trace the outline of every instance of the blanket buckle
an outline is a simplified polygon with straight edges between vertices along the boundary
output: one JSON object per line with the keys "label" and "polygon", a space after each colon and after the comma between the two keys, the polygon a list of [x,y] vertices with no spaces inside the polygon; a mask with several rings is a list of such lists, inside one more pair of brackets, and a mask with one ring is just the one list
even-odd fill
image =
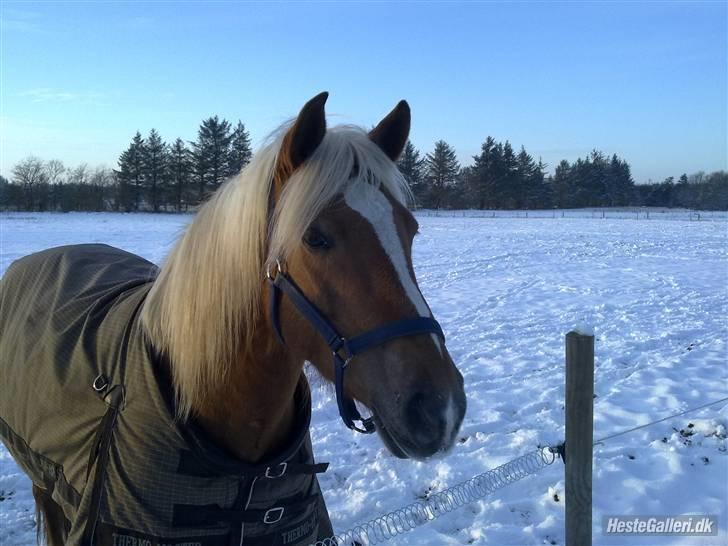
{"label": "blanket buckle", "polygon": [[271,524],[276,523],[281,520],[284,512],[284,507],[275,507],[266,511],[265,516],[264,514],[263,522],[267,524]]}
{"label": "blanket buckle", "polygon": [[278,465],[280,469],[280,472],[276,474],[272,474],[271,471],[271,467],[267,467],[265,474],[265,477],[271,479],[279,478],[283,476],[286,472],[287,468],[287,462],[283,462]]}

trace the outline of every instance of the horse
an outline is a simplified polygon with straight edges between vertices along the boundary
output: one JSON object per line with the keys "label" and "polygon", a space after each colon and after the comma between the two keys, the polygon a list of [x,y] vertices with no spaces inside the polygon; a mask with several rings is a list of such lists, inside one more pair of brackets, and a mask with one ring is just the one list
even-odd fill
{"label": "horse", "polygon": [[355,126],[326,127],[325,91],[306,103],[296,118],[277,131],[240,173],[222,185],[198,211],[160,268],[137,256],[106,245],[75,245],[45,250],[13,262],[0,282],[0,436],[22,469],[31,477],[39,520],[50,545],[156,545],[307,544],[333,534],[316,475],[328,466],[314,460],[309,431],[311,400],[304,368],[306,361],[334,385],[339,413],[346,427],[365,434],[376,432],[395,457],[425,459],[452,447],[466,409],[463,379],[446,348],[443,333],[418,287],[412,263],[412,244],[419,225],[407,206],[408,186],[395,164],[407,141],[410,127],[410,106],[403,100],[370,132]]}

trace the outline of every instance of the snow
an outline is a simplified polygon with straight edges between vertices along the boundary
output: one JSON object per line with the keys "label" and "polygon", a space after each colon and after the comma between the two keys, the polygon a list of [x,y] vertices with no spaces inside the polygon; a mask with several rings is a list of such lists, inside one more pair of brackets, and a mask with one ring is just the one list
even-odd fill
{"label": "snow", "polygon": [[582,336],[589,336],[593,337],[595,335],[594,328],[591,324],[587,322],[581,321],[572,329],[574,332]]}
{"label": "snow", "polygon": [[[320,478],[334,526],[339,532],[474,476],[543,445],[553,445],[563,440],[564,366],[564,334],[581,322],[595,331],[595,439],[728,396],[727,342],[728,338],[728,231],[724,215],[700,222],[688,213],[637,219],[632,211],[623,219],[594,212],[580,218],[544,210],[544,217],[489,217],[470,213],[439,215],[419,213],[420,233],[415,243],[414,261],[420,287],[447,335],[447,347],[464,375],[469,408],[456,444],[450,453],[425,462],[398,460],[388,453],[378,438],[349,432],[339,420],[332,389],[314,377],[314,412],[311,430],[317,458],[332,465]],[[594,545],[728,545],[728,404],[722,404],[624,435],[594,447]],[[558,461],[537,474],[501,489],[482,501],[461,508],[390,542],[394,544],[442,545],[455,544],[504,545],[564,544],[564,466]],[[191,215],[41,214],[0,214],[0,273],[17,257],[55,245],[105,241],[160,263]],[[601,517],[608,514],[718,514],[719,537],[605,537],[601,531]],[[0,446],[0,544],[34,544],[34,509],[30,483]]]}

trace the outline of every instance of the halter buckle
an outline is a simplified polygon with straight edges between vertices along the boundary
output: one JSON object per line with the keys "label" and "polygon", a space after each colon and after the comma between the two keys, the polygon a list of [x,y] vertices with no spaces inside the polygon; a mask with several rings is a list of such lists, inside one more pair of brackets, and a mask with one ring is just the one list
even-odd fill
{"label": "halter buckle", "polygon": [[[332,353],[336,362],[340,362],[340,365],[342,369],[347,367],[354,355],[352,355],[348,345],[347,339],[341,336],[336,344],[331,346]],[[342,356],[342,348],[345,353]]]}
{"label": "halter buckle", "polygon": [[[277,275],[285,272],[285,268],[279,259],[276,259],[275,262],[269,262],[266,267],[266,276],[269,281],[274,281]],[[272,270],[275,268],[275,271]]]}

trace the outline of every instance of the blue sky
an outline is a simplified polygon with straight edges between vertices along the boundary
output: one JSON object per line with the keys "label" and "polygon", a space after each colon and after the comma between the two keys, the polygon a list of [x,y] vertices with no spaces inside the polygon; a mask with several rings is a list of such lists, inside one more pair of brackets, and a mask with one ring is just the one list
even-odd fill
{"label": "blue sky", "polygon": [[553,167],[563,158],[573,160],[595,148],[627,158],[638,182],[702,170],[726,169],[727,83],[727,2],[586,2],[576,3],[410,2],[11,2],[2,0],[0,18],[1,71],[0,172],[7,176],[13,163],[30,154],[74,165],[83,162],[112,166],[135,132],[156,128],[165,139],[194,139],[201,118],[217,114],[232,121],[242,119],[257,144],[315,93],[328,89],[330,123],[374,124],[402,98],[408,99],[413,111],[412,141],[424,153],[440,138],[452,144],[466,165],[487,135],[521,146]]}

